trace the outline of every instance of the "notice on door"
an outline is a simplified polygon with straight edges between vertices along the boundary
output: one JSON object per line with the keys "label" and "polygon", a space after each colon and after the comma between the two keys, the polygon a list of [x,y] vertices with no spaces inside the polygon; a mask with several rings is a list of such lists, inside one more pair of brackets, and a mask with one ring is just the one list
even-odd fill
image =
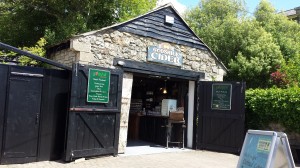
{"label": "notice on door", "polygon": [[212,95],[211,104],[211,108],[217,110],[231,110],[231,103],[232,89],[232,85],[230,84],[213,84],[212,87]]}
{"label": "notice on door", "polygon": [[87,96],[87,102],[98,103],[107,103],[109,102],[109,98],[110,80],[110,71],[101,70],[97,69],[89,69],[88,83]]}

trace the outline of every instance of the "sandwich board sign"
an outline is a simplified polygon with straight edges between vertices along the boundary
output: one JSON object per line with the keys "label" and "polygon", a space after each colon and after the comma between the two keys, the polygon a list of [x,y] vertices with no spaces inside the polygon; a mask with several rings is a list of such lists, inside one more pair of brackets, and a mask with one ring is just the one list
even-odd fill
{"label": "sandwich board sign", "polygon": [[248,130],[246,137],[244,141],[241,153],[239,159],[238,163],[237,168],[294,168],[295,166],[294,162],[287,137],[286,133],[272,131]]}

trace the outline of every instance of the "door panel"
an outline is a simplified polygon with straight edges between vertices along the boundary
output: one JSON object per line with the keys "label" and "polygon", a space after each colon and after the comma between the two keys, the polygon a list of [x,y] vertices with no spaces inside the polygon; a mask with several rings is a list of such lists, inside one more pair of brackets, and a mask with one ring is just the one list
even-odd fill
{"label": "door panel", "polygon": [[[80,64],[75,64],[73,67],[70,108],[68,116],[67,140],[66,143],[65,160],[70,161],[82,157],[88,157],[109,154],[117,154],[120,122],[121,100],[122,76],[122,70],[114,69],[110,69],[93,66],[89,66]],[[89,76],[89,70],[92,69],[110,71],[109,100],[107,103],[99,103],[87,102],[87,92]]]}
{"label": "door panel", "polygon": [[70,72],[66,71],[33,67],[6,65],[1,64],[0,67],[0,75],[1,79],[0,84],[0,154],[0,164],[13,164],[56,159],[61,159],[64,149],[65,132],[67,111],[69,106],[69,98]]}
{"label": "door panel", "polygon": [[39,121],[41,101],[42,78],[37,78],[33,77],[12,75],[9,80],[9,86],[7,110],[7,116],[5,126],[5,135],[4,142],[3,157],[8,158],[32,157],[36,157],[37,155],[38,134],[39,126]]}
{"label": "door panel", "polygon": [[[197,141],[197,148],[217,151],[224,152],[235,153],[239,153],[242,147],[243,140],[245,132],[244,133],[245,110],[244,103],[245,105],[245,83],[235,82],[198,82],[198,88],[197,92],[198,100],[197,106],[198,114],[198,125],[197,132],[198,136]],[[219,93],[220,101],[213,98],[213,85],[231,85],[231,95],[230,104],[227,100],[222,100],[225,94]],[[212,104],[216,102],[221,104],[219,109],[216,109]],[[225,105],[224,104],[230,105],[230,107]]]}
{"label": "door panel", "polygon": [[8,78],[8,74],[9,66],[7,65],[0,65],[0,99],[0,154],[2,154],[2,145],[4,134],[3,135],[4,128],[3,130],[4,125],[5,117],[6,97],[7,93],[7,89],[8,83],[7,84]]}

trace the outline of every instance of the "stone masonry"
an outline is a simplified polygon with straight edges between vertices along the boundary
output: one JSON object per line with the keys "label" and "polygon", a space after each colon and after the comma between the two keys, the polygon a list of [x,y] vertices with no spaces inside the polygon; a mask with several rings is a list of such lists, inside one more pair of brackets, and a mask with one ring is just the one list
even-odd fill
{"label": "stone masonry", "polygon": [[[50,58],[54,60],[65,64],[66,65],[70,66],[74,63],[78,63],[98,66],[108,68],[114,68],[113,63],[114,58],[119,58],[143,62],[147,62],[147,46],[157,46],[165,41],[139,36],[124,32],[116,31],[112,29],[106,29],[104,30],[90,32],[76,36],[70,40],[70,48],[68,49],[62,50],[51,55]],[[205,73],[205,80],[210,81],[214,80],[217,81],[222,81],[225,73],[225,69],[209,51],[198,49],[176,44],[169,44],[183,54],[183,64],[182,69]],[[118,153],[124,153],[127,143],[127,139],[128,121],[130,105],[133,74],[129,73],[124,73],[123,78],[122,95],[121,116]]]}
{"label": "stone masonry", "polygon": [[65,49],[67,50],[62,50],[55,53],[51,55],[51,59],[64,64],[70,67],[71,67],[73,63],[75,63],[79,61],[79,56],[80,52],[73,51],[69,49]]}
{"label": "stone masonry", "polygon": [[[70,49],[61,51],[50,57],[54,60],[70,65],[71,61],[78,62],[84,64],[94,65],[109,68],[113,68],[113,58],[119,58],[133,60],[142,62],[146,62],[147,52],[147,46],[158,46],[159,44],[165,42],[156,39],[144,37],[124,32],[117,31],[110,29],[95,31],[79,35],[70,40]],[[205,80],[210,81],[214,80],[217,81],[222,81],[225,74],[225,70],[222,66],[209,51],[193,48],[186,46],[174,44],[170,43],[173,47],[182,53],[183,57],[183,64],[182,69],[205,73]]]}

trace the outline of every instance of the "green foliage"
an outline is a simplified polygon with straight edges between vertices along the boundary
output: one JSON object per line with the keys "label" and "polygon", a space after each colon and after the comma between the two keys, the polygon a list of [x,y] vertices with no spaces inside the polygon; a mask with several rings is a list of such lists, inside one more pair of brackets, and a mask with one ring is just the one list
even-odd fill
{"label": "green foliage", "polygon": [[235,57],[239,50],[239,46],[240,40],[244,37],[239,33],[235,33],[241,31],[240,24],[242,23],[239,19],[239,14],[243,15],[243,7],[241,1],[231,0],[201,0],[200,7],[198,6],[187,11],[184,15],[185,19],[191,28],[195,31],[198,36],[202,38],[205,43],[210,47],[223,62],[227,66],[231,59]]}
{"label": "green foliage", "polygon": [[[27,66],[44,66],[43,63],[42,63],[38,61],[22,55],[18,55],[17,53],[9,51],[0,51],[0,57],[9,57],[11,58],[3,59],[2,60],[14,61],[18,62],[18,65]],[[46,53],[45,46],[47,43],[45,39],[43,38],[41,38],[34,46],[30,47],[24,47],[20,48],[20,49],[31,53],[39,56],[44,57]],[[1,62],[4,63],[8,63],[6,62]]]}
{"label": "green foliage", "polygon": [[39,39],[43,37],[48,41],[48,45],[54,45],[67,39],[73,35],[97,29],[111,25],[119,21],[123,21],[144,13],[145,12],[151,9],[155,6],[156,0],[145,0],[141,1],[135,0],[103,0],[99,1],[95,0],[74,0],[70,1],[60,0],[4,0],[0,2],[0,41],[15,46],[30,46],[35,44]]}
{"label": "green foliage", "polygon": [[285,16],[281,14],[276,13],[275,10],[268,1],[262,0],[257,9],[255,13],[255,18],[265,30],[272,34],[273,38],[274,38],[276,43],[280,48],[280,50],[285,60],[285,64],[281,64],[280,72],[281,71],[287,75],[287,79],[290,81],[289,85],[293,86],[298,84],[300,80],[300,68],[299,64],[300,58],[300,24],[290,20]]}
{"label": "green foliage", "polygon": [[212,0],[208,1],[202,1],[202,6],[194,8],[186,13],[185,17],[187,21],[196,32],[198,36],[202,38],[204,42],[208,44],[229,70],[227,77],[228,80],[241,80],[247,82],[247,86],[252,88],[259,87],[266,87],[270,86],[270,74],[275,71],[277,65],[281,65],[284,61],[279,47],[276,43],[271,34],[261,27],[258,21],[245,17],[243,4],[241,1],[229,0]]}
{"label": "green foliage", "polygon": [[122,22],[130,19],[134,17],[138,16],[147,12],[155,7],[156,3],[157,0],[122,0],[121,2],[120,0],[119,10],[118,12],[120,20],[118,21]]}
{"label": "green foliage", "polygon": [[[21,48],[21,49],[29,52],[36,55],[43,57],[45,57],[46,51],[44,47],[47,43],[45,39],[43,38],[42,38],[34,45],[36,46],[30,47],[25,47]],[[42,63],[37,61],[37,60],[32,59],[26,56],[20,56],[18,60],[20,65],[25,66],[39,66],[43,65]]]}
{"label": "green foliage", "polygon": [[17,54],[13,52],[9,51],[11,52],[8,52],[4,50],[1,51],[0,49],[0,63],[5,64],[9,62],[10,62],[14,61],[17,56]]}
{"label": "green foliage", "polygon": [[227,65],[230,67],[228,77],[229,78],[237,80],[243,80],[247,82],[248,87],[252,88],[261,87],[266,87],[270,86],[270,74],[276,70],[277,65],[281,65],[284,60],[279,48],[274,41],[271,34],[267,33],[263,28],[259,27],[255,21],[251,21],[245,22],[240,26],[241,30],[241,34],[243,34],[244,38],[240,39],[239,45],[240,44],[238,53],[236,57],[231,59],[230,63]]}
{"label": "green foliage", "polygon": [[299,88],[300,84],[299,82],[300,80],[300,55],[299,55],[294,58],[289,60],[286,65],[285,65],[281,68],[283,72],[288,76],[286,77],[289,82],[289,85],[292,86],[298,86]]}
{"label": "green foliage", "polygon": [[285,89],[273,88],[267,89],[263,89],[247,90],[246,95],[247,127],[250,129],[267,129],[270,123],[279,123],[285,127],[289,131],[294,131],[300,134],[300,127],[299,123],[300,119],[300,88],[296,87],[290,87],[292,88]]}
{"label": "green foliage", "polygon": [[34,45],[43,35],[43,30],[47,24],[51,24],[51,20],[47,19],[42,13],[42,12],[31,9],[27,10],[26,6],[30,6],[24,4],[23,6],[19,5],[18,1],[14,2],[3,1],[0,4],[0,41],[14,46],[22,46],[29,45],[27,46]]}
{"label": "green foliage", "polygon": [[207,44],[229,69],[226,80],[242,80],[247,82],[247,86],[251,88],[255,88],[259,87],[264,88],[278,84],[278,79],[276,82],[271,78],[271,74],[278,71],[285,75],[284,83],[288,86],[296,85],[300,79],[300,68],[299,64],[300,56],[300,25],[290,20],[285,16],[278,14],[268,1],[262,0],[256,10],[254,17],[247,16],[244,11],[245,7],[243,1],[239,0],[202,0],[199,7],[196,7],[186,12],[185,17],[186,21],[196,33]]}

